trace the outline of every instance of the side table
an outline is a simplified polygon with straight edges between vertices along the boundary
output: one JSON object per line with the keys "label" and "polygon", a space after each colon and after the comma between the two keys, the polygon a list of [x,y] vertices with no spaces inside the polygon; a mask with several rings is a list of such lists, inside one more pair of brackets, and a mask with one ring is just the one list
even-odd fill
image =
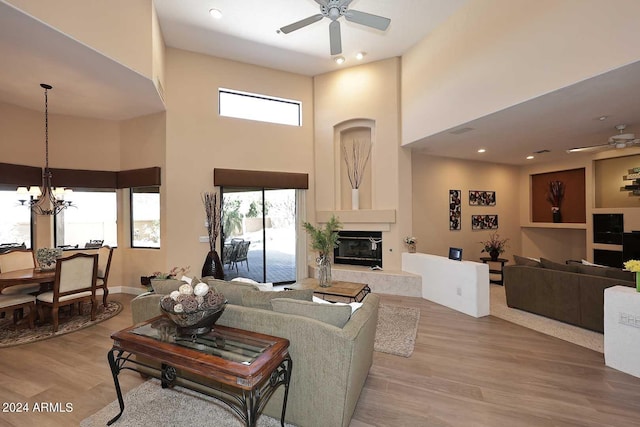
{"label": "side table", "polygon": [[[496,260],[492,260],[491,257],[481,257],[480,259],[484,264],[489,264],[490,268],[489,272],[490,274],[490,283],[497,284],[503,286],[503,269],[506,262],[507,264],[510,260],[502,258],[497,258]],[[491,268],[492,263],[500,263],[500,269],[495,268]],[[491,274],[499,276],[499,279],[491,279]]]}

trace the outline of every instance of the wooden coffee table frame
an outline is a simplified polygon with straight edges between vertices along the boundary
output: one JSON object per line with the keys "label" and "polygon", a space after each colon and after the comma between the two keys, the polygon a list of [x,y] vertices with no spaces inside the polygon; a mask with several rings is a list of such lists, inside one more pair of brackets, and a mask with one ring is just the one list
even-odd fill
{"label": "wooden coffee table frame", "polygon": [[351,302],[361,302],[367,294],[371,292],[370,287],[366,284],[342,281],[332,281],[332,285],[329,287],[320,287],[317,279],[313,278],[307,278],[298,283],[284,288],[286,290],[291,290],[312,289],[316,295],[317,294],[324,299],[328,297],[337,297],[347,299]]}
{"label": "wooden coffee table frame", "polygon": [[[119,413],[106,424],[111,425],[120,418],[124,410],[124,401],[118,378],[119,373],[124,370],[130,370],[160,379],[163,388],[172,387],[179,381],[179,385],[202,392],[201,388],[212,391],[206,394],[228,405],[245,423],[246,427],[254,427],[264,407],[277,388],[282,385],[285,387],[280,425],[284,426],[289,385],[292,371],[292,361],[288,352],[289,341],[285,339],[217,325],[215,330],[243,335],[249,338],[274,341],[274,343],[250,364],[234,362],[193,349],[135,334],[130,331],[145,324],[149,324],[162,318],[161,316],[145,323],[136,325],[113,334],[114,345],[107,355],[113,378],[120,409]],[[189,378],[179,378],[177,368],[207,380],[202,382]],[[161,363],[161,368],[132,358],[133,354]],[[190,387],[189,383],[198,385],[198,388]]]}

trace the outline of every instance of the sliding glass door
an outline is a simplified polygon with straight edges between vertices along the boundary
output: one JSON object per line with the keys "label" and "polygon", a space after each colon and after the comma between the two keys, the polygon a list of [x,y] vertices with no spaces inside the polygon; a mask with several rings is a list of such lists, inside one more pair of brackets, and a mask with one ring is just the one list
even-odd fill
{"label": "sliding glass door", "polygon": [[268,189],[223,187],[222,192],[222,260],[224,265],[225,279],[229,280],[236,277],[245,277],[259,282],[284,283],[293,283],[296,277],[296,262],[295,258],[296,248],[296,192],[292,189]]}

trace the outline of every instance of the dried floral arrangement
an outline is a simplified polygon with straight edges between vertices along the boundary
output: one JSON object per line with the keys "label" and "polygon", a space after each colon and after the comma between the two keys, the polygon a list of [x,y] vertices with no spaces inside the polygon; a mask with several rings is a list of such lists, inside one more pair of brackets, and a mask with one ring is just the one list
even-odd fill
{"label": "dried floral arrangement", "polygon": [[497,232],[489,234],[489,240],[480,242],[484,247],[481,252],[489,253],[496,250],[499,254],[502,254],[507,246],[508,238],[501,239],[499,234]]}
{"label": "dried floral arrangement", "polygon": [[209,242],[210,250],[214,252],[216,242],[219,234],[221,221],[220,209],[217,200],[217,193],[211,192],[206,192],[202,194],[202,199],[205,209]]}
{"label": "dried floral arrangement", "polygon": [[160,302],[161,308],[169,312],[176,313],[191,313],[217,308],[225,302],[224,295],[211,289],[208,284],[200,282],[194,286],[185,283],[179,287],[179,290],[171,292],[170,294],[163,297]]}
{"label": "dried floral arrangement", "polygon": [[560,208],[565,192],[565,184],[561,181],[550,181],[549,184],[549,190],[547,193],[547,199],[551,204],[553,208]]}
{"label": "dried floral arrangement", "polygon": [[347,173],[350,183],[352,189],[358,189],[361,185],[365,169],[371,154],[371,141],[353,140],[350,145],[350,149],[347,148],[347,144],[343,142],[342,147],[343,156],[347,169]]}

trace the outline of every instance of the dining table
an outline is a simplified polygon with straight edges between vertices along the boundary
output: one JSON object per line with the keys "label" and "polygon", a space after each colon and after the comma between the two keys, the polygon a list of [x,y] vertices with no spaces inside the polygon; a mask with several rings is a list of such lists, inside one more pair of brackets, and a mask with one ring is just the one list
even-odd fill
{"label": "dining table", "polygon": [[42,270],[39,268],[26,268],[28,269],[23,269],[0,273],[0,292],[5,288],[21,284],[38,283],[42,285],[53,283],[55,279],[55,269],[49,270]]}

